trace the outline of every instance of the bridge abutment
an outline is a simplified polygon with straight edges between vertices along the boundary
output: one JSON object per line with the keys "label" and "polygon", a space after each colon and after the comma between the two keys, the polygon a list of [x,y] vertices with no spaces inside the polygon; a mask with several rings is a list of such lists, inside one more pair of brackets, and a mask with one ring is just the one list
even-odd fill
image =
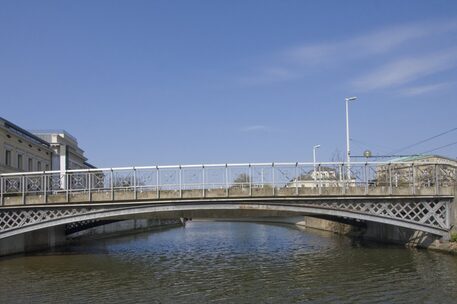
{"label": "bridge abutment", "polygon": [[366,227],[361,236],[363,239],[375,241],[380,242],[397,244],[412,247],[427,248],[434,247],[436,242],[438,242],[444,238],[425,232],[402,227],[372,222],[367,222]]}
{"label": "bridge abutment", "polygon": [[175,219],[132,219],[130,220],[117,221],[115,222],[106,224],[93,227],[76,232],[67,235],[67,239],[73,240],[76,239],[101,238],[112,236],[149,231],[152,229],[159,228],[182,226],[185,220]]}
{"label": "bridge abutment", "polygon": [[451,234],[456,233],[457,233],[457,183],[454,187],[453,192],[453,196],[454,198],[449,207],[449,221],[450,229],[448,238],[450,241],[451,237]]}
{"label": "bridge abutment", "polygon": [[442,237],[425,232],[397,226],[373,222],[364,222],[363,225],[338,222],[330,219],[324,219],[308,216],[304,216],[302,219],[294,221],[296,225],[308,228],[317,229],[331,232],[352,237],[355,237],[370,241],[413,247],[435,249],[439,249],[443,247],[442,242],[447,241],[447,237]]}
{"label": "bridge abutment", "polygon": [[68,244],[76,239],[81,240],[96,238],[100,238],[139,232],[147,231],[158,228],[162,228],[182,225],[183,222],[179,219],[131,219],[129,220],[123,220],[88,228],[69,234],[64,225],[50,227],[21,234],[2,239],[0,239],[0,257],[9,255],[29,253],[47,250]]}
{"label": "bridge abutment", "polygon": [[44,229],[37,230],[3,239],[0,239],[0,256],[10,255],[52,249],[66,243],[65,230],[63,226],[57,226]]}

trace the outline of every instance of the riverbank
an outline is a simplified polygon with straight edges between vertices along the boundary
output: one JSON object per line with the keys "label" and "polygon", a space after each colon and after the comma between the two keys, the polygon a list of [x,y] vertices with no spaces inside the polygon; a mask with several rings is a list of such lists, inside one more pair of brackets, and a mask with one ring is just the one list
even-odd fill
{"label": "riverbank", "polygon": [[427,248],[428,249],[435,251],[443,252],[457,256],[457,243],[455,242],[441,242],[437,241]]}

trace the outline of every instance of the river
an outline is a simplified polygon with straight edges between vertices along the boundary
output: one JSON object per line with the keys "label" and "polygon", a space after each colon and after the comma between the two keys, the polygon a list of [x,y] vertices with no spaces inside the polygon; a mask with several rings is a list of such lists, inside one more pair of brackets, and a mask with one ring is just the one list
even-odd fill
{"label": "river", "polygon": [[193,221],[182,227],[106,239],[89,241],[37,254],[0,259],[0,303],[247,303],[457,303],[457,257],[436,252],[361,242],[330,233],[312,230],[303,230],[292,226],[239,222],[201,222]]}

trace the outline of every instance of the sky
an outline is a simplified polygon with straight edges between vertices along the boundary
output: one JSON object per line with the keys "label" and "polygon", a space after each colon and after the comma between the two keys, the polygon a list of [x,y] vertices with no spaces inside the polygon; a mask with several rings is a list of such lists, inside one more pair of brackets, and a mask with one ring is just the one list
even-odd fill
{"label": "sky", "polygon": [[318,144],[317,161],[344,159],[346,144],[345,115],[345,97],[358,96],[357,100],[349,104],[351,151],[353,156],[362,155],[367,148],[375,155],[431,153],[457,158],[457,1],[301,1],[236,0],[226,1],[100,1],[42,1],[2,0],[0,6],[0,116],[26,129],[64,129],[75,137],[91,163],[99,167],[216,163],[312,161],[312,147]]}

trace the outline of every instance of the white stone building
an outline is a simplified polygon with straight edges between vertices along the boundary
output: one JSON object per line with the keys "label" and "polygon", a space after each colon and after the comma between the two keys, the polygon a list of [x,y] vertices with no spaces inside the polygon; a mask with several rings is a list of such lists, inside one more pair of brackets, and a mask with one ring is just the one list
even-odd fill
{"label": "white stone building", "polygon": [[303,187],[307,188],[322,187],[339,187],[344,183],[340,179],[336,169],[328,167],[323,166],[319,167],[317,165],[316,170],[312,170],[309,172],[300,176],[296,179],[293,180],[286,186],[291,187]]}
{"label": "white stone building", "polygon": [[20,172],[31,171],[46,171],[52,169],[52,163],[51,163],[53,151],[49,143],[39,137],[24,129],[5,119],[0,117],[0,173]]}
{"label": "white stone building", "polygon": [[88,163],[83,151],[78,145],[77,139],[67,132],[63,130],[28,131],[5,119],[0,117],[0,173],[35,171],[62,171],[74,169],[82,169],[93,168],[95,167]]}
{"label": "white stone building", "polygon": [[59,170],[63,171],[65,170],[80,169],[95,168],[87,162],[87,159],[84,155],[84,151],[79,146],[76,138],[64,130],[37,130],[32,132],[37,136],[50,144],[50,146],[53,152],[52,159],[52,166],[53,170]]}

